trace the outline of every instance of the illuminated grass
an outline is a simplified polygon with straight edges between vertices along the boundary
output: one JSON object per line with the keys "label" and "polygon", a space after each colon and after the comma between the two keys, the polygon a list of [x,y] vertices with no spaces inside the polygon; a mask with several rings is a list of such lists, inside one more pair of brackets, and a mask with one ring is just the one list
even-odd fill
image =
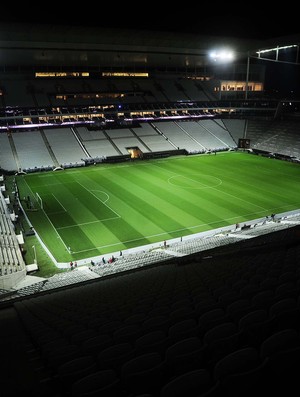
{"label": "illuminated grass", "polygon": [[[71,258],[77,260],[157,242],[221,227],[299,208],[300,204],[300,168],[297,164],[257,156],[242,152],[229,152],[216,155],[209,155],[174,157],[166,159],[109,164],[45,173],[36,173],[17,177],[21,199],[30,196],[34,206],[39,211],[28,211],[27,215],[39,235],[58,262],[68,262]],[[36,198],[36,191],[42,197],[43,209],[39,208]],[[27,205],[25,201],[22,206],[26,209]]]}

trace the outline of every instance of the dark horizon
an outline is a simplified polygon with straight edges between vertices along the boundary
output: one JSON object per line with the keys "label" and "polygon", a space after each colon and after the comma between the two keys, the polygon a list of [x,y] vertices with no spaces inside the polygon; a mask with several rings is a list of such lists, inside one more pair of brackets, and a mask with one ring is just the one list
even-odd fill
{"label": "dark horizon", "polygon": [[[136,15],[137,10],[131,12],[126,6],[124,11],[119,7],[112,11],[110,5],[101,5],[100,11],[96,13],[91,9],[69,10],[63,11],[55,9],[44,12],[37,17],[35,13],[28,14],[28,9],[23,13],[18,10],[7,11],[3,10],[0,16],[0,22],[9,22],[13,23],[22,22],[26,22],[30,24],[43,24],[81,26],[88,26],[108,28],[120,28],[183,33],[197,34],[201,35],[231,37],[245,39],[257,39],[262,40],[279,37],[299,34],[300,30],[297,15],[285,15],[281,13],[277,15],[264,14],[250,18],[244,13],[241,15],[234,15],[227,10],[220,15],[205,14],[202,12],[192,12],[188,13],[181,9],[173,9],[168,13],[162,13],[155,8],[145,10],[142,15]],[[5,5],[6,8],[10,6]]]}

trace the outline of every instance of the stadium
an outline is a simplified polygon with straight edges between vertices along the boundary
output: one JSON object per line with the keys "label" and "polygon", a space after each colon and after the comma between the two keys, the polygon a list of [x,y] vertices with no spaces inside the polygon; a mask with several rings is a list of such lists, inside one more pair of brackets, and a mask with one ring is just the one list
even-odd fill
{"label": "stadium", "polygon": [[257,40],[106,28],[1,23],[0,206],[0,289],[3,356],[8,364],[0,383],[5,397],[27,392],[34,396],[58,397],[71,396],[164,397],[236,396],[299,389],[297,378],[300,348],[299,239],[300,207],[299,182],[300,143],[299,132],[299,35]]}

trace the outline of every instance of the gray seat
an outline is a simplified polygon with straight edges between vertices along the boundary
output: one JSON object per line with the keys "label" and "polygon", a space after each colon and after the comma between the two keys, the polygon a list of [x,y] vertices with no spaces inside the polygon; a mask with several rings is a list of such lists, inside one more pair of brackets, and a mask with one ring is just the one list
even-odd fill
{"label": "gray seat", "polygon": [[121,396],[122,391],[121,382],[119,378],[115,372],[111,369],[107,369],[105,370],[101,370],[94,373],[88,375],[73,383],[71,390],[71,397],[94,397],[99,396],[104,397]]}
{"label": "gray seat", "polygon": [[200,396],[205,392],[210,390],[214,384],[209,371],[205,369],[196,369],[191,371],[187,372],[176,377],[167,382],[161,389],[159,397],[196,397]]}
{"label": "gray seat", "polygon": [[157,393],[163,383],[164,377],[163,364],[162,359],[160,354],[156,352],[151,352],[133,358],[124,363],[121,368],[121,379],[123,387],[130,393]]}

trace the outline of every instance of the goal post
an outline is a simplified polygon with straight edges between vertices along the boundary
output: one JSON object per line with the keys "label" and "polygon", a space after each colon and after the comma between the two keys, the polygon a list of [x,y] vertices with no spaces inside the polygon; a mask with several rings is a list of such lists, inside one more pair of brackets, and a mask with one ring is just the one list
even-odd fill
{"label": "goal post", "polygon": [[39,205],[42,210],[43,208],[43,201],[41,197],[37,191],[36,193],[36,198]]}

